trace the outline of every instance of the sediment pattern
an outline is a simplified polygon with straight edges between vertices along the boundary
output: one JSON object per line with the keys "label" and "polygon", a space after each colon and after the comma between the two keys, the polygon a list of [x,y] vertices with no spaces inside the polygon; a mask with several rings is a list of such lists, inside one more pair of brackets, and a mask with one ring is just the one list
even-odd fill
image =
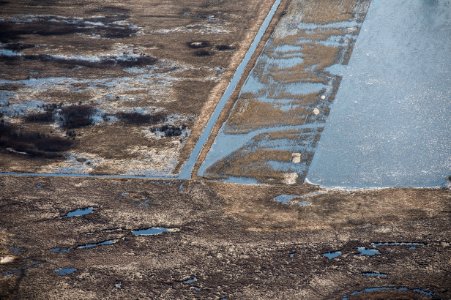
{"label": "sediment pattern", "polygon": [[233,181],[254,180],[262,182],[275,182],[294,183],[303,181],[314,153],[320,134],[324,127],[330,108],[340,84],[339,66],[348,64],[353,47],[369,6],[369,0],[351,0],[347,1],[291,1],[284,17],[280,21],[244,85],[234,106],[227,120],[223,125],[200,171],[201,175],[211,178],[228,178]]}

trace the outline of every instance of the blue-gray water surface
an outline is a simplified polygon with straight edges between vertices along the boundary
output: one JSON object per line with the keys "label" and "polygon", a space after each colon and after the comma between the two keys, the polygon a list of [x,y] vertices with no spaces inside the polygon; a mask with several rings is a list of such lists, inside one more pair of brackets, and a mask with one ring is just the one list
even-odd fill
{"label": "blue-gray water surface", "polygon": [[343,69],[343,80],[307,176],[308,182],[327,187],[361,188],[384,187],[442,187],[451,173],[451,126],[450,122],[451,108],[451,0],[377,0],[372,3],[358,39],[349,65]]}
{"label": "blue-gray water surface", "polygon": [[93,207],[88,207],[84,208],[80,208],[69,212],[64,216],[68,218],[74,217],[78,217],[86,215],[93,213],[94,209]]}

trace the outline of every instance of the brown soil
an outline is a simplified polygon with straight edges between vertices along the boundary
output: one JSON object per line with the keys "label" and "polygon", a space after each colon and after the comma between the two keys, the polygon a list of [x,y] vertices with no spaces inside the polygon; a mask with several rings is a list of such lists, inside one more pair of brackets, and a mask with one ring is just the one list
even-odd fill
{"label": "brown soil", "polygon": [[[451,258],[449,205],[450,195],[448,190],[419,190],[397,189],[373,191],[320,191],[310,186],[291,187],[274,185],[248,186],[203,182],[84,179],[1,177],[0,257],[14,257],[12,262],[0,264],[0,298],[5,299],[118,299],[129,298],[162,299],[284,299],[338,299],[369,287],[386,286],[403,286],[410,289],[421,288],[433,292],[435,299],[450,299],[448,264]],[[358,256],[357,247],[372,248],[371,242],[418,242],[414,250],[404,246],[379,246],[380,256]],[[285,205],[276,202],[272,199],[279,194],[293,194],[312,204],[304,207],[295,204]],[[156,236],[132,236],[131,230],[150,227],[167,227],[174,231]],[[94,207],[94,213],[83,217],[65,218],[67,212],[84,207]],[[81,250],[78,246],[113,239],[113,245]],[[77,270],[68,276],[59,276],[54,271],[62,267],[72,267]],[[408,291],[385,293],[407,299],[418,295]],[[322,253],[340,250],[342,255],[332,260],[325,258]],[[365,277],[363,273],[373,271],[388,274],[385,278]]]}

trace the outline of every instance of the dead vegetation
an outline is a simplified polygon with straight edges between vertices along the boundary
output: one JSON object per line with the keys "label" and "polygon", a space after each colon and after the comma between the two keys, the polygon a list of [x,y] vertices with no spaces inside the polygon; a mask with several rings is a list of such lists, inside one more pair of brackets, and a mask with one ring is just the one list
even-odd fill
{"label": "dead vegetation", "polygon": [[[103,161],[102,172],[117,174],[134,166],[141,160],[140,171],[164,170],[169,173],[178,171],[171,165],[178,160],[182,163],[192,143],[182,143],[189,148],[182,151],[181,140],[185,141],[191,133],[198,136],[202,124],[193,131],[199,115],[208,116],[202,110],[207,101],[213,106],[219,98],[218,86],[224,86],[247,48],[266,13],[271,4],[255,0],[245,1],[214,1],[192,0],[181,3],[177,0],[144,2],[133,0],[125,4],[83,0],[76,3],[48,1],[34,2],[18,0],[3,3],[0,13],[0,41],[2,50],[0,54],[0,77],[3,81],[0,86],[13,106],[33,100],[60,106],[50,111],[38,106],[12,117],[11,123],[19,124],[28,131],[46,132],[52,128],[58,136],[66,136],[77,141],[71,149],[71,154],[83,153]],[[70,161],[54,163],[41,168],[38,163],[26,163],[28,156],[12,162],[9,153],[1,155],[0,161],[5,171],[52,171],[69,167]],[[143,126],[151,126],[162,139],[158,139]],[[110,155],[111,149],[117,150],[115,155]],[[149,113],[157,111],[165,115]],[[123,131],[119,126],[128,128]]]}
{"label": "dead vegetation", "polygon": [[135,112],[120,112],[115,115],[119,118],[119,119],[125,123],[135,125],[147,125],[160,123],[165,121],[166,119],[166,115],[159,113],[151,115],[152,114],[143,114]]}
{"label": "dead vegetation", "polygon": [[65,151],[67,151],[74,146],[74,142],[57,136],[53,136],[40,132],[24,131],[4,122],[0,122],[0,146],[4,151],[8,151],[20,155],[27,155],[31,157],[54,158],[62,158]]}

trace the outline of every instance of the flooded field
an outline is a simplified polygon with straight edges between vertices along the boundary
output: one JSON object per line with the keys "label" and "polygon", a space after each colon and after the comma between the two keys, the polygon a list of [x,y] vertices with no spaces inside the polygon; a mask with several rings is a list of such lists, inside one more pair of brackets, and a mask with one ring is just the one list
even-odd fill
{"label": "flooded field", "polygon": [[308,174],[309,182],[329,187],[359,188],[400,186],[407,187],[444,187],[451,172],[451,124],[450,120],[451,112],[451,68],[451,1],[420,0],[404,1],[383,0],[372,3],[349,65],[341,70],[343,80]]}
{"label": "flooded field", "polygon": [[239,178],[253,178],[259,182],[292,184],[303,182],[329,113],[329,108],[334,99],[342,78],[335,71],[334,66],[347,64],[370,2],[361,0],[328,2],[324,5],[316,1],[295,1],[290,2],[285,14],[279,22],[241,90],[238,98],[227,119],[221,128],[199,172],[202,177],[228,179],[233,182],[244,182]]}

